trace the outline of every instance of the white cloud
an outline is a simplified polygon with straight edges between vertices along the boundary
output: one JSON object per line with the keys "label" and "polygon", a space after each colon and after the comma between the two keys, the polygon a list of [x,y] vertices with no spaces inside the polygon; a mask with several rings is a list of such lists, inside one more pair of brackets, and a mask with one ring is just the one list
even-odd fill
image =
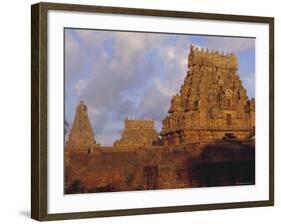
{"label": "white cloud", "polygon": [[161,81],[157,78],[155,79],[154,80],[154,87],[160,91],[163,95],[164,96],[171,96],[175,94],[176,92],[176,90],[174,89],[169,88],[169,86],[165,85],[163,85]]}
{"label": "white cloud", "polygon": [[81,96],[81,94],[87,86],[88,82],[87,80],[79,80],[75,83],[74,87],[78,96]]}
{"label": "white cloud", "polygon": [[173,47],[169,47],[167,50],[167,55],[170,60],[172,60],[176,57],[175,52],[175,48]]}
{"label": "white cloud", "polygon": [[71,79],[75,76],[79,75],[79,73],[81,70],[85,62],[85,54],[79,44],[75,37],[68,32],[66,32],[65,35],[65,64],[66,72],[65,70],[66,78]]}
{"label": "white cloud", "polygon": [[109,36],[108,36],[106,31],[101,31],[93,32],[93,30],[85,30],[81,29],[79,30],[73,30],[74,33],[77,38],[83,46],[85,48],[89,50],[96,49],[94,48],[101,46],[107,39],[108,41]]}

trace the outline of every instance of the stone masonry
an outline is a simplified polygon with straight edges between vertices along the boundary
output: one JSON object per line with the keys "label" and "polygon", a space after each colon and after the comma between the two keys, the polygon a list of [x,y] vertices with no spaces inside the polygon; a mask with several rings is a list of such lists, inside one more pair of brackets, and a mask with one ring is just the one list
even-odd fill
{"label": "stone masonry", "polygon": [[150,146],[154,143],[153,142],[157,141],[158,135],[156,129],[155,131],[154,122],[155,121],[151,120],[135,119],[131,120],[127,118],[125,118],[124,125],[124,130],[122,133],[121,139],[116,141],[115,140],[114,146],[118,147],[122,146],[127,147],[132,146],[130,147],[141,146]]}
{"label": "stone masonry", "polygon": [[68,139],[66,143],[66,151],[69,150],[90,150],[99,146],[96,142],[94,138],[94,134],[88,117],[87,107],[82,100],[79,105],[76,108],[76,112],[72,128],[69,135]]}
{"label": "stone masonry", "polygon": [[228,136],[234,137],[238,139],[249,139],[253,134],[255,123],[255,99],[249,99],[237,72],[237,58],[232,54],[225,54],[202,49],[201,50],[195,49],[191,44],[190,49],[190,53],[188,57],[188,71],[179,93],[172,98],[168,116],[163,121],[163,125],[161,133],[162,138],[165,145],[177,145],[195,142],[206,141],[216,141]]}

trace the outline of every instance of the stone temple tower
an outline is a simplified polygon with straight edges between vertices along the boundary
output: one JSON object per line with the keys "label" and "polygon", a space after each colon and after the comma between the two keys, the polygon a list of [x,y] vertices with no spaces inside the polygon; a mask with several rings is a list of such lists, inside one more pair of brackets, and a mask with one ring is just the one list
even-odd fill
{"label": "stone temple tower", "polygon": [[157,141],[158,135],[156,130],[155,129],[154,124],[154,120],[135,119],[131,120],[132,119],[125,118],[124,125],[125,128],[122,133],[121,139],[115,141],[114,146],[117,147],[126,147],[130,146],[132,147],[145,146],[149,146],[153,145],[153,142]]}
{"label": "stone temple tower", "polygon": [[95,141],[93,131],[88,117],[87,108],[87,107],[82,100],[76,108],[76,112],[71,131],[70,132],[69,137],[66,144],[66,150],[90,150],[97,145]]}
{"label": "stone temple tower", "polygon": [[188,60],[188,71],[183,84],[179,93],[172,98],[168,116],[163,121],[163,126],[161,134],[163,140],[166,145],[174,145],[195,142],[214,141],[223,139],[225,137],[230,137],[240,139],[248,139],[254,134],[255,118],[255,99],[249,99],[237,72],[238,68],[237,57],[233,54],[227,54],[201,49],[195,48],[191,45]]}

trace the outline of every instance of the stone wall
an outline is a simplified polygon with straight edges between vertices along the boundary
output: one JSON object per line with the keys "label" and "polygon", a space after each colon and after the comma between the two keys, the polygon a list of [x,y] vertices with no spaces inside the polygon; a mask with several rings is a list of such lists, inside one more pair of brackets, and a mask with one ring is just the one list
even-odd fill
{"label": "stone wall", "polygon": [[[254,160],[254,148],[253,144],[248,142],[242,143],[233,143],[227,142],[214,143],[210,143],[190,144],[185,146],[173,147],[158,146],[158,147],[118,148],[114,147],[98,148],[89,154],[87,151],[72,151],[67,155],[69,162],[66,166],[66,193],[89,192],[100,192],[127,191],[157,189],[170,189],[175,188],[198,187],[206,185],[203,181],[205,177],[197,177],[195,168],[202,161],[205,165],[204,157],[211,164],[219,162],[224,162],[225,164],[244,161],[251,167],[250,161]],[[74,182],[78,184],[80,188],[73,189]],[[213,186],[219,186],[224,184],[217,181]],[[250,175],[245,170],[243,175]],[[253,176],[249,182],[254,183]],[[241,176],[241,171],[236,173]]]}

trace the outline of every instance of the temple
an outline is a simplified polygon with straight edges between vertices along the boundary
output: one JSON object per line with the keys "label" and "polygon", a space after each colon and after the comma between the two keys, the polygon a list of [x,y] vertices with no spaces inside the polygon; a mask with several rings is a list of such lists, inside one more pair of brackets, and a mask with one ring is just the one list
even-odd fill
{"label": "temple", "polygon": [[70,132],[69,137],[66,143],[66,150],[90,150],[98,146],[99,146],[96,142],[94,138],[94,134],[88,117],[87,107],[82,100],[76,108],[76,112],[71,131]]}
{"label": "temple", "polygon": [[124,147],[130,146],[134,147],[135,146],[149,146],[153,145],[153,143],[157,141],[158,136],[157,132],[154,127],[154,120],[150,120],[136,119],[131,120],[127,118],[125,118],[124,125],[124,131],[122,132],[121,139],[116,141],[115,140],[114,146],[118,147],[126,146]]}
{"label": "temple", "polygon": [[210,141],[214,141],[229,137],[240,139],[248,139],[252,136],[255,124],[255,99],[249,99],[237,72],[237,58],[232,54],[225,54],[202,49],[200,50],[191,45],[190,48],[190,53],[188,57],[188,71],[179,93],[172,98],[168,116],[163,121],[163,127],[161,133],[162,139],[165,145],[177,145],[195,142]]}

